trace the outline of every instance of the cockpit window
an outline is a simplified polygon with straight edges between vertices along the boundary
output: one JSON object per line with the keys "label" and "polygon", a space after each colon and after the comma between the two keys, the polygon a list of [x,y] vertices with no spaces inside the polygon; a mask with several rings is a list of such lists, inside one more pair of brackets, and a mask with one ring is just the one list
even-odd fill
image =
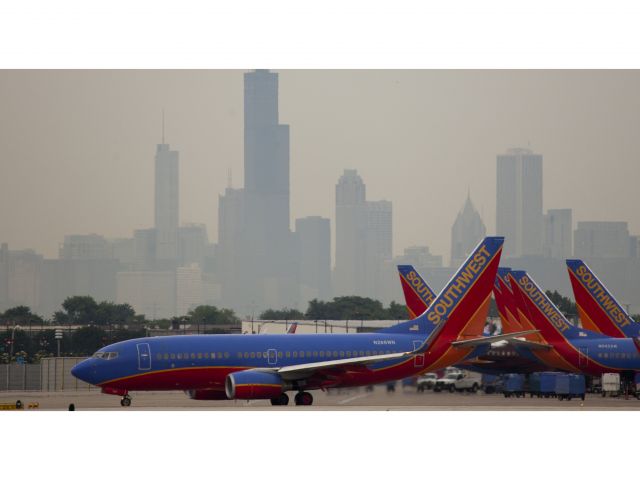
{"label": "cockpit window", "polygon": [[114,359],[118,357],[118,352],[96,352],[92,357],[106,360],[110,360]]}

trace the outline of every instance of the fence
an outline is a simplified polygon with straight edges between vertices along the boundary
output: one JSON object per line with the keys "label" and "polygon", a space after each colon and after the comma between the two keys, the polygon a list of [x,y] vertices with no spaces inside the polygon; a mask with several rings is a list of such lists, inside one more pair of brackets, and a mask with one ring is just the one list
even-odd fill
{"label": "fence", "polygon": [[92,390],[98,388],[79,380],[71,375],[71,368],[84,359],[83,357],[55,357],[53,358],[43,358],[40,364],[12,364],[0,365],[0,391],[18,390],[25,391],[69,391]]}

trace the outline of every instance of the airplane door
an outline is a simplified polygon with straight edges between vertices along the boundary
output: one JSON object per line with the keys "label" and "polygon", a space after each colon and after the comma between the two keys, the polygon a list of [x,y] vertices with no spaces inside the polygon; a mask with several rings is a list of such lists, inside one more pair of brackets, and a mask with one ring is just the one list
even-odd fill
{"label": "airplane door", "polygon": [[588,366],[588,362],[589,358],[588,353],[588,349],[586,348],[580,348],[578,349],[579,355],[579,366],[580,368]]}
{"label": "airplane door", "polygon": [[139,343],[137,345],[139,370],[149,370],[151,367],[151,358],[149,344],[147,343]]}
{"label": "airplane door", "polygon": [[277,351],[274,349],[268,349],[267,353],[268,363],[270,365],[276,365],[277,361]]}
{"label": "airplane door", "polygon": [[[424,367],[424,353],[417,355],[414,356],[414,367]],[[421,346],[423,342],[418,340],[414,340],[413,343],[413,349],[415,350]]]}

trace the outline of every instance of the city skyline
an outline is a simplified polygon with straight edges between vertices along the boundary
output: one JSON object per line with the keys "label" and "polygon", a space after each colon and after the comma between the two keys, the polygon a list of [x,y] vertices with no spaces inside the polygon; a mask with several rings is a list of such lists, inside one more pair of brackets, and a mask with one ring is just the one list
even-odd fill
{"label": "city skyline", "polygon": [[[632,134],[639,104],[632,88],[637,72],[477,72],[389,71],[384,72],[284,71],[280,73],[280,119],[291,127],[291,229],[296,218],[319,215],[335,222],[332,188],[344,168],[354,168],[364,177],[370,196],[394,202],[393,256],[414,245],[426,245],[435,253],[450,258],[450,227],[468,187],[489,233],[495,231],[495,197],[495,156],[511,147],[528,146],[545,156],[543,210],[572,207],[574,226],[579,221],[628,221],[631,234],[637,233],[640,225],[633,207],[633,188],[616,185],[632,180],[633,164],[640,147]],[[0,112],[0,125],[5,171],[2,192],[2,239],[13,249],[33,248],[48,258],[55,258],[65,235],[97,233],[109,238],[130,237],[133,231],[153,225],[153,147],[161,141],[161,110],[166,109],[166,142],[180,153],[180,217],[186,223],[205,223],[210,241],[217,240],[217,196],[224,192],[230,168],[237,187],[242,176],[242,84],[240,71],[166,72],[15,72],[4,72],[0,77],[0,92],[5,106]],[[456,91],[475,105],[487,101],[472,97],[475,91],[506,86],[500,90],[504,100],[492,108],[504,122],[508,119],[506,101],[518,97],[516,129],[492,127],[505,138],[477,143],[479,132],[467,129],[465,137],[476,142],[451,142],[451,123],[461,128],[484,113],[452,102],[448,107],[434,97],[433,91]],[[578,185],[569,181],[576,165],[588,167],[594,175],[581,175]],[[547,94],[543,109],[535,103],[542,77]],[[477,155],[465,155],[459,143],[473,143]],[[404,124],[398,114],[404,112],[407,122],[420,112],[423,121]],[[551,112],[561,113],[545,124],[539,120]],[[203,153],[195,147],[205,141],[210,151]],[[440,174],[440,182],[430,182],[434,170]],[[622,91],[633,100],[622,105]],[[421,221],[410,219],[418,207]],[[407,102],[406,93],[414,95],[414,103]],[[353,92],[353,80],[363,88]],[[25,102],[28,94],[40,102]],[[603,128],[613,122],[621,128]],[[394,144],[401,153],[389,153]],[[438,215],[430,210],[438,202]],[[574,126],[566,121],[573,115]],[[486,133],[486,125],[476,127]]]}

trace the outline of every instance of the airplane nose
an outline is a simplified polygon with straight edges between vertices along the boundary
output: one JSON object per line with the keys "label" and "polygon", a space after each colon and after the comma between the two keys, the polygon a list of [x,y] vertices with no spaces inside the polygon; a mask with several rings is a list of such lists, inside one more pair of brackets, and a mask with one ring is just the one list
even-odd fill
{"label": "airplane nose", "polygon": [[92,383],[91,378],[91,360],[83,360],[83,361],[74,366],[71,370],[71,374],[78,379],[88,383]]}

